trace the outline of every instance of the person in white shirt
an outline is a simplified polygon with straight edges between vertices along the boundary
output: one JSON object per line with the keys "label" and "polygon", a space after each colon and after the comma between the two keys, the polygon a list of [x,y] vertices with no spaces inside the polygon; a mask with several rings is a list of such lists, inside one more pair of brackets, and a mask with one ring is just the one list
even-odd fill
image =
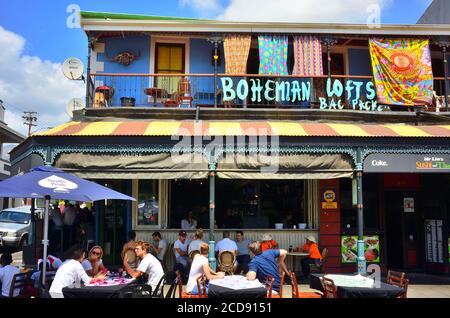
{"label": "person in white shirt", "polygon": [[193,294],[198,294],[198,289],[196,279],[202,275],[205,275],[208,280],[219,279],[224,277],[225,273],[221,272],[217,272],[213,271],[209,265],[208,259],[209,249],[209,245],[204,242],[200,244],[200,253],[195,256],[190,270],[188,282],[186,286],[186,292]]}
{"label": "person in white shirt", "polygon": [[63,294],[62,289],[66,287],[81,287],[81,281],[85,284],[93,283],[98,280],[102,280],[106,277],[103,275],[96,277],[98,278],[93,278],[88,275],[83,268],[81,264],[85,258],[85,252],[80,248],[73,251],[73,259],[65,261],[59,268],[56,273],[54,279],[50,288],[49,292],[52,298],[64,298]]}
{"label": "person in white shirt", "polygon": [[164,271],[160,262],[152,254],[148,253],[149,243],[142,241],[136,242],[135,250],[137,257],[141,259],[141,260],[136,270],[134,270],[130,267],[128,263],[127,254],[124,254],[123,265],[127,273],[134,278],[138,278],[145,274],[148,275],[147,284],[151,286],[153,291],[155,290],[159,282],[164,275]]}
{"label": "person in white shirt", "polygon": [[189,268],[190,264],[190,260],[188,256],[188,248],[189,242],[186,240],[187,234],[185,231],[180,231],[179,234],[179,238],[174,244],[174,250],[176,261],[176,263],[183,265],[183,266],[186,270]]}
{"label": "person in white shirt", "polygon": [[159,232],[154,232],[152,235],[153,241],[154,243],[150,245],[150,247],[154,252],[155,253],[158,260],[162,262],[167,251],[168,246],[166,241],[165,240],[161,238],[161,233]]}
{"label": "person in white shirt", "polygon": [[[12,261],[12,256],[10,252],[6,252],[1,255],[0,262],[2,266],[0,269],[0,280],[2,287],[1,293],[1,297],[9,297],[11,285],[14,275],[20,273],[19,268],[11,265]],[[17,297],[21,290],[17,288],[14,290],[13,297]]]}
{"label": "person in white shirt", "polygon": [[195,240],[194,240],[189,243],[188,252],[188,254],[189,256],[192,251],[200,251],[200,245],[205,242],[202,241],[203,235],[203,230],[201,229],[199,229],[195,232],[194,236]]}
{"label": "person in white shirt", "polygon": [[194,219],[192,210],[189,210],[186,215],[186,218],[181,221],[181,226],[182,230],[192,230],[197,228],[197,220]]}

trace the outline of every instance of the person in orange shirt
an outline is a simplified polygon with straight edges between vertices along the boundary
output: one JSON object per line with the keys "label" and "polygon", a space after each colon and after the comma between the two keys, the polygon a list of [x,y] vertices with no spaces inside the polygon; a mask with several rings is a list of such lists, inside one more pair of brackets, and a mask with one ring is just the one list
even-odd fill
{"label": "person in orange shirt", "polygon": [[303,259],[302,262],[302,269],[304,277],[304,278],[308,278],[310,273],[310,269],[309,265],[314,264],[319,265],[322,259],[322,257],[317,244],[315,237],[311,236],[306,237],[306,242],[304,245],[302,249],[303,252],[309,253],[308,257]]}
{"label": "person in orange shirt", "polygon": [[266,250],[273,249],[279,249],[278,243],[274,240],[273,239],[272,235],[268,234],[264,234],[261,241],[261,248],[262,252],[265,252]]}

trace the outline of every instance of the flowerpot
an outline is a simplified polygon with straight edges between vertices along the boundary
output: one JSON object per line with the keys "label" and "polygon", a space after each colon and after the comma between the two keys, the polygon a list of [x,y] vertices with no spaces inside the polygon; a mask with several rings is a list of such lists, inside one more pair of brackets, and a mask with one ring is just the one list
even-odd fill
{"label": "flowerpot", "polygon": [[120,98],[121,102],[121,106],[135,106],[135,98],[131,97],[122,97]]}

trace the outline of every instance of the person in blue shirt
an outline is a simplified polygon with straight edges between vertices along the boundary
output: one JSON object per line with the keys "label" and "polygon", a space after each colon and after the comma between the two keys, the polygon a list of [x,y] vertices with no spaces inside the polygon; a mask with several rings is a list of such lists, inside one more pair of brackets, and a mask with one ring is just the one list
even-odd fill
{"label": "person in blue shirt", "polygon": [[248,280],[253,280],[257,279],[264,284],[268,275],[274,276],[274,280],[273,291],[279,293],[281,280],[280,274],[281,270],[285,272],[289,277],[290,273],[286,266],[284,261],[287,255],[287,251],[283,249],[273,249],[262,252],[261,243],[257,241],[254,241],[248,245],[249,249],[254,255],[254,257],[249,264],[249,270],[246,276]]}

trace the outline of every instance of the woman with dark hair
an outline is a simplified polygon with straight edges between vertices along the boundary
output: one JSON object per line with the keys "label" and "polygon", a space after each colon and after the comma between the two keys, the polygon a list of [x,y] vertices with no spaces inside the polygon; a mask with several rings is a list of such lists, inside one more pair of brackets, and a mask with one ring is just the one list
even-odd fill
{"label": "woman with dark hair", "polygon": [[[11,265],[12,261],[12,256],[10,252],[6,252],[1,255],[0,261],[1,265],[0,272],[0,280],[2,287],[1,293],[1,297],[9,297],[10,288],[14,275],[20,273],[19,268]],[[20,292],[20,289],[14,289],[14,297],[18,296]]]}

